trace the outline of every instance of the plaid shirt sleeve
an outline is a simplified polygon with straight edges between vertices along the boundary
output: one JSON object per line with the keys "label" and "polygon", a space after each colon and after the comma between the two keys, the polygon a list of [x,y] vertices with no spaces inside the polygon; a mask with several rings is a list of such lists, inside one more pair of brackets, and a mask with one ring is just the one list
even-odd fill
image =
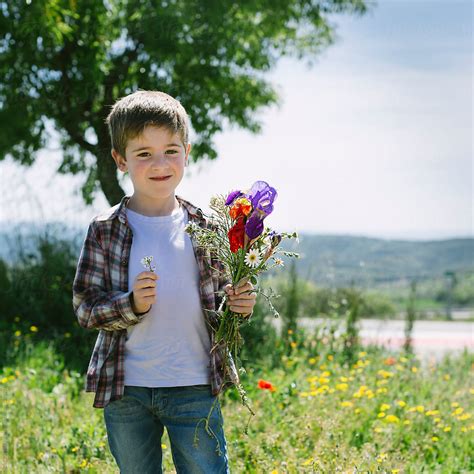
{"label": "plaid shirt sleeve", "polygon": [[86,237],[82,247],[73,284],[73,307],[80,326],[89,329],[95,328],[110,331],[121,330],[140,322],[148,313],[135,314],[131,306],[130,298],[132,291],[125,292],[121,291],[106,291],[104,272],[105,261],[103,249],[97,239],[93,221],[89,225]]}

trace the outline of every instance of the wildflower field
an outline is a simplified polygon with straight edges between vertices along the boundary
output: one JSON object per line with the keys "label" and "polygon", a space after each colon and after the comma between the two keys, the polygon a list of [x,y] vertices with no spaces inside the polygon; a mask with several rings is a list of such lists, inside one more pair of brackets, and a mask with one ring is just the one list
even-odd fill
{"label": "wildflower field", "polygon": [[[242,378],[256,415],[249,420],[250,412],[241,404],[236,390],[228,390],[221,399],[231,472],[236,473],[294,473],[315,472],[460,473],[474,472],[473,416],[474,386],[473,378],[474,356],[466,352],[460,356],[448,357],[437,363],[423,362],[412,356],[388,352],[374,347],[357,349],[351,362],[338,351],[315,351],[315,338],[295,332],[287,346],[279,339],[274,349],[281,354],[278,366],[274,368],[247,360]],[[108,448],[102,410],[92,408],[93,394],[83,392],[84,376],[66,369],[62,358],[52,344],[43,342],[25,342],[14,363],[3,366],[1,374],[1,443],[3,447],[0,471],[9,473],[76,472],[114,473],[119,471]],[[174,472],[168,438],[165,432],[162,442],[165,472]]]}

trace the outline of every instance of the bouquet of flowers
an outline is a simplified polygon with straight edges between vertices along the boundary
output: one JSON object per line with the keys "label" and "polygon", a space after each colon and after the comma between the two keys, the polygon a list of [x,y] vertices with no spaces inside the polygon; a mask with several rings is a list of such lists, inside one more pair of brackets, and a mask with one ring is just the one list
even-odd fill
{"label": "bouquet of flowers", "polygon": [[[230,276],[233,288],[244,278],[256,285],[258,275],[276,266],[283,266],[283,261],[275,255],[281,253],[289,257],[299,257],[298,253],[283,251],[278,246],[283,238],[298,238],[297,233],[278,233],[264,226],[264,219],[272,213],[277,191],[265,181],[256,181],[248,191],[234,190],[226,196],[219,195],[211,198],[210,207],[215,213],[209,217],[210,225],[207,229],[190,222],[185,229],[187,233],[194,236],[198,244],[206,249],[223,264],[225,274]],[[235,313],[226,305],[227,295],[223,295],[222,301],[214,316],[215,344],[211,352],[223,344],[228,348],[237,367],[238,373],[244,372],[244,368],[239,368],[239,350],[243,341],[238,328],[247,321],[244,315]],[[255,292],[264,296],[275,317],[279,316],[269,299],[275,296],[272,291],[267,295],[257,287]],[[237,387],[243,404],[254,414],[248,403],[245,391],[240,383]],[[228,354],[225,350],[224,373],[227,373]]]}

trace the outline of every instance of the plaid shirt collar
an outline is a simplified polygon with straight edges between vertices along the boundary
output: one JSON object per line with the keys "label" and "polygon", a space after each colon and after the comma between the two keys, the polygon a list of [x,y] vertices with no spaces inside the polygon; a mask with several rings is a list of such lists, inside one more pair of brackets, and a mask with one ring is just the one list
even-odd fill
{"label": "plaid shirt collar", "polygon": [[[121,223],[128,225],[128,221],[126,211],[127,206],[131,196],[126,195],[122,197],[120,202],[98,216],[97,215],[97,220],[104,221],[108,220],[112,220],[118,218]],[[176,194],[176,198],[181,206],[182,206],[187,210],[190,217],[199,221],[204,222],[205,218],[202,210]]]}

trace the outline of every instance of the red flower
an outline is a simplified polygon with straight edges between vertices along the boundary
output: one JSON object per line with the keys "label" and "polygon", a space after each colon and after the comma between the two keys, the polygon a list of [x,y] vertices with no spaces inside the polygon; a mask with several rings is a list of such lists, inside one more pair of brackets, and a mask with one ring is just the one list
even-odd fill
{"label": "red flower", "polygon": [[389,357],[384,360],[384,364],[387,365],[394,365],[396,363],[396,359],[395,358],[390,356],[391,357]]}
{"label": "red flower", "polygon": [[252,210],[252,207],[250,201],[246,198],[238,198],[235,202],[231,209],[230,207],[229,213],[232,219],[236,219],[242,216],[248,216]]}
{"label": "red flower", "polygon": [[244,218],[240,218],[237,222],[228,232],[228,236],[230,244],[230,248],[233,253],[236,253],[238,249],[243,247],[244,245],[245,231],[245,227]]}
{"label": "red flower", "polygon": [[258,388],[263,389],[267,389],[273,392],[277,390],[276,389],[270,382],[260,379],[258,382]]}

